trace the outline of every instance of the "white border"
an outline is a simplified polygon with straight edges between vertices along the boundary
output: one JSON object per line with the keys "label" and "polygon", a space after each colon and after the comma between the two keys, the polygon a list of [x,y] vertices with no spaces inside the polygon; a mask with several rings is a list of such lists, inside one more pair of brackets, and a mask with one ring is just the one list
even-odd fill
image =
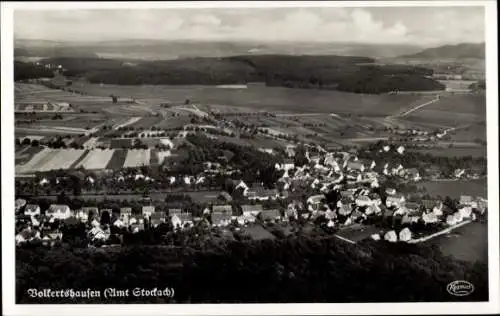
{"label": "white border", "polygon": [[[499,294],[499,265],[498,158],[498,83],[497,18],[496,1],[410,1],[300,2],[269,2],[265,1],[247,2],[149,2],[26,2],[1,2],[1,73],[2,154],[1,164],[2,168],[2,267],[3,281],[2,286],[4,315],[78,315],[98,314],[115,315],[198,315],[277,315],[281,314],[292,315],[349,314],[361,315],[377,313],[391,315],[403,312],[407,314],[480,314],[500,312],[498,302]],[[14,207],[14,186],[12,185],[14,177],[14,155],[10,154],[14,152],[13,103],[13,10],[18,9],[90,9],[94,8],[107,9],[132,8],[207,8],[224,7],[255,8],[262,7],[325,7],[402,6],[484,6],[486,21],[486,53],[487,101],[488,183],[489,225],[488,230],[489,252],[489,279],[490,301],[486,303],[406,303],[388,304],[384,303],[348,304],[249,304],[149,305],[15,305],[14,217],[12,216]]]}

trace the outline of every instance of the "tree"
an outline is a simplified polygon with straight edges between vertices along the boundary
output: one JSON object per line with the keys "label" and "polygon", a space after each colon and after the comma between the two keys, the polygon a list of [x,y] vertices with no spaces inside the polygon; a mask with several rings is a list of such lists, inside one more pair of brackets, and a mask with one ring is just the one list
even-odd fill
{"label": "tree", "polygon": [[31,146],[34,147],[38,147],[39,145],[39,141],[35,139],[31,142]]}
{"label": "tree", "polygon": [[31,140],[28,138],[24,138],[22,142],[22,145],[27,146],[31,145]]}

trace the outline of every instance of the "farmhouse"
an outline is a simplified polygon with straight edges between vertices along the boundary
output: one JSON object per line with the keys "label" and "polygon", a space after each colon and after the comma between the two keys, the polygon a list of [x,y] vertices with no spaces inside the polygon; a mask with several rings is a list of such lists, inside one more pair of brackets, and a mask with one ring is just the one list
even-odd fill
{"label": "farmhouse", "polygon": [[269,221],[273,222],[280,219],[281,217],[279,210],[275,209],[271,209],[269,210],[265,210],[260,213],[263,220],[265,221]]}
{"label": "farmhouse", "polygon": [[405,175],[406,178],[412,181],[417,181],[421,180],[421,177],[418,170],[415,168],[409,168],[411,169],[407,169]]}
{"label": "farmhouse", "polygon": [[62,205],[52,204],[46,212],[46,215],[50,218],[58,219],[63,220],[70,217],[71,215],[71,211],[68,205]]}
{"label": "farmhouse", "polygon": [[33,216],[40,215],[41,211],[39,206],[35,204],[27,204],[24,210],[24,215],[29,216]]}
{"label": "farmhouse", "polygon": [[229,224],[231,220],[231,213],[223,212],[225,213],[217,212],[213,212],[211,215],[211,221],[213,226],[221,227],[229,225]]}
{"label": "farmhouse", "polygon": [[145,217],[150,217],[155,211],[155,207],[153,206],[143,206],[142,209],[142,215]]}
{"label": "farmhouse", "polygon": [[405,200],[404,196],[400,195],[394,195],[392,196],[388,196],[386,200],[386,206],[389,207],[393,206],[398,207],[405,202]]}
{"label": "farmhouse", "polygon": [[321,194],[319,195],[315,195],[311,196],[307,199],[308,209],[311,211],[316,211],[320,209],[320,208],[324,203],[326,199],[325,195]]}
{"label": "farmhouse", "polygon": [[15,202],[15,209],[16,211],[20,209],[26,205],[27,201],[24,199],[16,199]]}
{"label": "farmhouse", "polygon": [[156,227],[163,223],[165,223],[166,217],[165,212],[155,212],[151,214],[150,222],[152,227]]}
{"label": "farmhouse", "polygon": [[347,170],[351,171],[358,171],[363,172],[365,170],[365,166],[360,162],[348,162],[346,166]]}

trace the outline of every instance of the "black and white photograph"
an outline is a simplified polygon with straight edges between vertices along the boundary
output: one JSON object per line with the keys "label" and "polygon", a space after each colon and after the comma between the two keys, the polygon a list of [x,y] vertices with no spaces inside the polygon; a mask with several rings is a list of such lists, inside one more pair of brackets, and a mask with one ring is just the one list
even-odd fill
{"label": "black and white photograph", "polygon": [[498,88],[496,1],[186,2],[60,2],[2,2],[2,216],[3,288],[5,315],[152,314],[191,315],[383,313],[499,313]]}

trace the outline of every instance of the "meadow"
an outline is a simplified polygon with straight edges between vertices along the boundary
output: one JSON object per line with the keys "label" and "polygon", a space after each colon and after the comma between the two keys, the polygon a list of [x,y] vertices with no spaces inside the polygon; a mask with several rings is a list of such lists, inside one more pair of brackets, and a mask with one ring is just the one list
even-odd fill
{"label": "meadow", "polygon": [[476,180],[465,180],[443,181],[424,181],[417,183],[417,186],[425,188],[431,195],[444,197],[448,196],[452,198],[458,198],[462,195],[479,196],[486,198],[488,194],[487,185],[487,179],[478,179]]}
{"label": "meadow", "polygon": [[473,124],[483,122],[486,120],[486,101],[484,95],[451,95],[447,96],[441,97],[439,101],[415,111],[404,118],[411,121],[420,121],[432,123],[448,127],[452,127],[467,124]]}
{"label": "meadow", "polygon": [[78,90],[83,91],[89,95],[105,97],[111,94],[139,99],[146,99],[163,100],[163,102],[182,103],[188,98],[192,104],[203,103],[216,106],[218,105],[249,108],[254,110],[264,110],[285,112],[312,113],[356,113],[366,115],[386,115],[398,112],[400,108],[405,107],[421,97],[414,95],[366,95],[327,90],[303,89],[294,89],[278,87],[252,86],[246,89],[224,89],[213,86],[199,86],[195,85],[189,86],[149,85],[136,86],[114,85],[107,84],[103,85],[83,83],[78,85]]}

